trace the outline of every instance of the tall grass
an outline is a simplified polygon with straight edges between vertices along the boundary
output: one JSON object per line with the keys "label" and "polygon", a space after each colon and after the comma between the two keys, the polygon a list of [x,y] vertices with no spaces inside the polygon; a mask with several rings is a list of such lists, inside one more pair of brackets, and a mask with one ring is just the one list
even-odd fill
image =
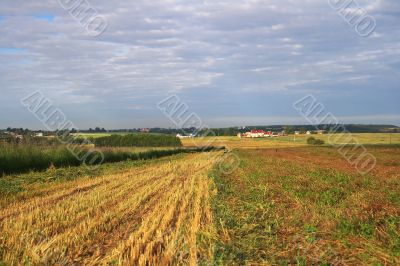
{"label": "tall grass", "polygon": [[[6,174],[21,173],[31,171],[37,171],[44,170],[52,166],[56,167],[77,166],[83,163],[77,158],[64,146],[41,146],[25,144],[26,145],[6,144],[0,144],[0,176]],[[146,151],[134,152],[126,151],[122,151],[118,149],[99,149],[104,155],[104,162],[117,162],[127,160],[142,160],[153,159],[181,153],[189,153],[194,152],[209,151],[215,149],[212,147],[205,148],[197,148],[153,149]],[[79,149],[84,153],[89,149],[87,148],[83,147]]]}
{"label": "tall grass", "polygon": [[34,145],[0,144],[0,175],[3,174],[19,173],[31,170],[40,170],[45,169],[53,165],[57,167],[66,166],[75,166],[80,164],[80,161],[76,158],[63,146],[52,147],[46,146],[46,147]]}
{"label": "tall grass", "polygon": [[178,147],[182,146],[180,139],[172,135],[166,135],[158,134],[160,135],[148,134],[129,134],[127,135],[114,135],[92,139],[93,143],[97,146],[104,147],[161,147]]}

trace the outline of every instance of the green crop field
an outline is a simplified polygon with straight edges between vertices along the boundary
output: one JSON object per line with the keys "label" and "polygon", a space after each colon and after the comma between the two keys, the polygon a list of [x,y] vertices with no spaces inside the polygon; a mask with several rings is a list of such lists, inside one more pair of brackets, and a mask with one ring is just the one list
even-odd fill
{"label": "green crop field", "polygon": [[76,137],[92,138],[96,138],[110,136],[113,134],[121,135],[125,135],[129,133],[123,132],[117,132],[115,133],[83,133],[75,133],[71,134],[75,136]]}
{"label": "green crop field", "polygon": [[107,137],[113,135],[121,135],[136,134],[141,135],[139,134],[154,135],[161,135],[158,133],[141,133],[123,132],[109,132],[103,133],[105,132],[101,132],[99,133],[72,133],[73,136],[80,138],[80,137],[89,138],[96,138]]}

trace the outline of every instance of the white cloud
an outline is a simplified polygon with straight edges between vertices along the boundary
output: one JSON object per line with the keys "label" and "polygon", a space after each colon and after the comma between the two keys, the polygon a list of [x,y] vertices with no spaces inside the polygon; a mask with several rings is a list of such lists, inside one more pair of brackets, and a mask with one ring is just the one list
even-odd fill
{"label": "white cloud", "polygon": [[273,31],[276,31],[284,29],[286,27],[282,24],[274,24],[276,25],[272,25],[271,28]]}

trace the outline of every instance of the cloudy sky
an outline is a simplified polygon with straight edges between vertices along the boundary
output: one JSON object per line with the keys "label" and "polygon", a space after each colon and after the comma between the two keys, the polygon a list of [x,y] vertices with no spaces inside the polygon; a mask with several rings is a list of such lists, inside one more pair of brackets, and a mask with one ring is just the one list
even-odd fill
{"label": "cloudy sky", "polygon": [[[265,124],[307,123],[292,107],[293,102],[311,93],[343,123],[391,123],[400,126],[400,0],[354,0],[346,11],[355,10],[355,4],[376,22],[376,29],[367,37],[362,37],[352,24],[347,21],[329,4],[339,0],[153,0],[112,1],[56,0],[1,0],[0,5],[0,128],[13,127],[43,128],[42,124],[20,103],[21,98],[37,90],[53,101],[77,127],[82,129],[98,126],[109,128],[131,128],[135,127],[174,126],[157,107],[157,103],[170,95],[177,95],[197,114],[210,126],[229,126]],[[87,20],[77,17],[78,12],[69,6],[75,3],[92,7],[93,14]],[[95,23],[88,25],[95,17],[99,23],[108,23],[103,33],[95,32]]]}

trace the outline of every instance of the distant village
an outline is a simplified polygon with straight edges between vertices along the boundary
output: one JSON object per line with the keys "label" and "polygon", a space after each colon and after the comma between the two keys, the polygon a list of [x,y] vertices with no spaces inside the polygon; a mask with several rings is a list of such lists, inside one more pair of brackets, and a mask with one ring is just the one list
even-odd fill
{"label": "distant village", "polygon": [[[243,133],[239,133],[236,135],[240,138],[260,138],[279,137],[286,136],[288,135],[284,130],[280,132],[276,132],[260,130],[255,129],[248,132]],[[319,134],[324,134],[327,132],[324,130],[317,130],[315,131],[306,131],[303,133],[300,131],[294,131],[294,134],[297,135],[306,134],[304,135]]]}
{"label": "distant village", "polygon": [[[254,129],[244,133],[237,133],[237,137],[242,138],[262,138],[279,137],[286,136],[288,135],[285,130],[279,131],[280,132],[267,131]],[[290,134],[301,135],[324,134],[325,134],[327,130],[318,130],[312,131],[308,130],[308,131],[301,132],[303,131],[294,131]],[[194,134],[190,134],[184,135],[180,133],[179,133],[175,136],[181,139],[194,138],[198,136],[199,135]]]}
{"label": "distant village", "polygon": [[[320,128],[324,128],[328,130],[315,130],[313,126],[307,125],[295,125],[291,126],[279,125],[274,126],[234,127],[224,128],[214,128],[210,129],[206,128],[200,130],[193,127],[180,129],[176,128],[140,128],[107,130],[104,128],[97,127],[86,130],[81,130],[71,129],[70,134],[83,133],[107,133],[111,134],[126,133],[140,133],[171,134],[181,139],[194,138],[201,136],[236,136],[240,138],[268,138],[281,137],[289,135],[301,135],[324,134],[332,131],[332,126],[328,125],[320,125]],[[49,139],[56,137],[57,132],[51,131],[32,130],[20,128],[10,128],[4,129],[0,129],[0,142],[14,142],[19,143],[27,140],[32,141],[32,140]],[[362,125],[348,124],[343,126],[350,132],[355,133],[400,133],[400,127],[392,125]]]}
{"label": "distant village", "polygon": [[16,129],[12,130],[1,130],[0,133],[0,141],[6,142],[10,142],[19,143],[23,141],[28,138],[35,138],[50,137],[53,135],[51,134],[46,134],[46,135],[41,131],[35,131],[37,132],[27,130],[27,129]]}

